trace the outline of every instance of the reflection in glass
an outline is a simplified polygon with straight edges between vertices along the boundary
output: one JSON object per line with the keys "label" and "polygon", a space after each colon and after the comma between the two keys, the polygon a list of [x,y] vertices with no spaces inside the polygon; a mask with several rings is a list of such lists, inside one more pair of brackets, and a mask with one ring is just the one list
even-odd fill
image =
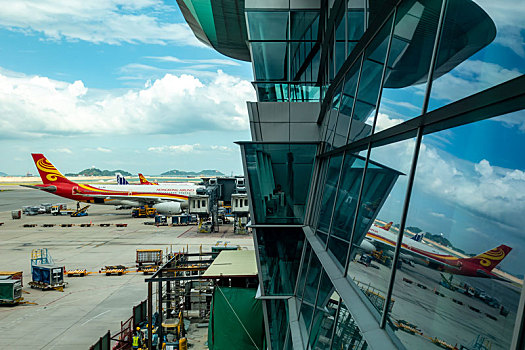
{"label": "reflection in glass", "polygon": [[429,109],[435,109],[514,78],[525,73],[525,31],[523,31],[523,3],[513,0],[501,0],[496,2],[487,0],[475,1],[449,1],[444,21],[442,37],[432,89]]}
{"label": "reflection in glass", "polygon": [[[254,214],[253,220],[257,224],[267,223],[298,224],[302,223],[304,219],[304,214],[310,183],[314,160],[317,149],[317,144],[269,144],[247,143],[242,145],[245,151],[248,174],[250,184]],[[301,174],[299,177],[294,174]]]}
{"label": "reflection in glass", "polygon": [[360,78],[355,106],[353,111],[349,143],[370,135],[372,132],[372,127],[374,120],[374,115],[381,83],[381,79],[387,51],[391,29],[392,17],[385,24],[366,50]]}
{"label": "reflection in glass", "polygon": [[275,299],[271,300],[265,300],[266,303],[268,316],[270,331],[270,337],[273,349],[283,349],[286,335],[288,328],[288,301],[285,299]]}
{"label": "reflection in glass", "polygon": [[336,323],[334,336],[332,344],[332,349],[357,350],[364,350],[368,348],[366,341],[364,339],[360,330],[353,319],[348,309],[341,299],[338,301],[342,304],[340,306]]}
{"label": "reflection in glass", "polygon": [[251,42],[250,44],[252,52],[252,57],[255,73],[255,81],[288,81],[288,68],[287,61],[288,57],[287,50],[288,44],[285,42]]}
{"label": "reflection in glass", "polygon": [[[450,344],[466,346],[479,342],[492,349],[508,349],[511,341],[524,271],[523,258],[525,239],[523,235],[523,214],[525,210],[525,155],[520,150],[525,148],[525,140],[520,126],[525,120],[525,111],[515,113],[427,135],[423,138],[403,243],[406,249],[400,251],[403,255],[401,268],[397,272],[393,293],[394,302],[389,321],[397,328],[411,327],[428,336]],[[433,345],[417,334],[398,331],[398,338],[409,348]],[[425,312],[431,308],[433,312]]]}
{"label": "reflection in glass", "polygon": [[[385,79],[375,131],[379,131],[395,125],[421,114],[429,68],[432,55],[441,6],[441,1],[431,1],[423,3],[415,1],[406,1],[398,8],[387,68],[385,72]],[[389,123],[385,123],[388,117]]]}
{"label": "reflection in glass", "polygon": [[333,206],[335,198],[342,160],[342,155],[338,155],[330,158],[326,177],[325,186],[321,202],[321,207],[318,224],[318,230],[325,231],[323,232],[328,233],[331,217],[333,210]]}
{"label": "reflection in glass", "polygon": [[261,270],[259,272],[262,276],[264,292],[265,295],[293,295],[301,256],[303,248],[304,235],[301,228],[257,228],[255,233],[259,252]]}
{"label": "reflection in glass", "polygon": [[267,12],[246,12],[248,27],[249,40],[265,40],[269,41],[276,40],[287,40],[288,36],[288,12],[269,11]]}
{"label": "reflection in glass", "polygon": [[339,300],[339,295],[334,290],[334,288],[327,274],[323,271],[321,278],[315,311],[309,334],[309,344],[312,349],[325,349],[329,348],[329,344],[333,329],[336,311]]}

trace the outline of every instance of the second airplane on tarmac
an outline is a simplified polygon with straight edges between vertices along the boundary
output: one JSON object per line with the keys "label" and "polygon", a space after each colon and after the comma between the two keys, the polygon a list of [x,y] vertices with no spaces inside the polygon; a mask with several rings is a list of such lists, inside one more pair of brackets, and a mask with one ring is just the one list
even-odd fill
{"label": "second airplane on tarmac", "polygon": [[38,189],[66,198],[81,202],[97,204],[135,206],[148,205],[156,208],[158,213],[164,215],[175,215],[181,213],[183,208],[187,205],[188,196],[196,194],[196,190],[204,187],[191,183],[186,183],[172,184],[168,186],[118,185],[98,185],[79,184],[71,181],[59,172],[46,158],[43,154],[32,154],[33,159],[38,170],[43,183],[42,185],[24,185],[27,187]]}

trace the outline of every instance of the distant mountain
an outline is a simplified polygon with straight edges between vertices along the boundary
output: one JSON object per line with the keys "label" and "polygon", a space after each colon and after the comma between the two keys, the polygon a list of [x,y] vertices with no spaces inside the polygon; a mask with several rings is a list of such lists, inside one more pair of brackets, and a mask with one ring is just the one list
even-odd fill
{"label": "distant mountain", "polygon": [[208,170],[202,170],[199,172],[186,171],[176,170],[172,170],[162,173],[161,176],[223,176],[225,175],[217,170],[212,170],[206,169]]}
{"label": "distant mountain", "polygon": [[0,171],[0,176],[8,176],[8,174],[1,172]]}
{"label": "distant mountain", "polygon": [[69,173],[65,175],[68,176],[115,176],[116,173],[120,173],[125,176],[132,176],[132,174],[128,172],[121,170],[101,170],[97,168],[88,168],[76,174],[72,173]]}

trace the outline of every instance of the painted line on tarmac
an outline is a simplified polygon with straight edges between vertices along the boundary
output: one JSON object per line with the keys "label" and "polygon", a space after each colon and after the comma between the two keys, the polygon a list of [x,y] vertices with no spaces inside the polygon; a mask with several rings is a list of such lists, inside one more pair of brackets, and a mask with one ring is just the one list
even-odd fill
{"label": "painted line on tarmac", "polygon": [[83,326],[93,320],[111,311],[112,310],[106,310],[105,312],[101,313],[98,315],[91,318],[82,324],[80,325]]}

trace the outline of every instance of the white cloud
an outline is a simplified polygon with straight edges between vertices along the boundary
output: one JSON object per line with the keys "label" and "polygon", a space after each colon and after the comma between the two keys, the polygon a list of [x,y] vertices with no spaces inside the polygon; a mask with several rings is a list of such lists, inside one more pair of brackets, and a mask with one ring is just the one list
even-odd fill
{"label": "white cloud", "polygon": [[[496,224],[507,230],[522,231],[522,217],[525,210],[525,171],[494,166],[486,158],[476,163],[459,159],[448,153],[437,149],[425,141],[421,146],[415,181],[418,190],[426,193],[452,205],[463,208],[477,216],[491,220]],[[376,161],[404,172],[409,169],[414,148],[414,140],[410,139],[405,141],[372,150],[372,158]],[[385,126],[391,123],[387,115],[383,115],[381,123]],[[428,213],[433,216],[445,218],[445,214],[437,213]]]}
{"label": "white cloud", "polygon": [[450,101],[455,101],[499,84],[522,75],[522,73],[516,69],[507,69],[497,64],[485,62],[478,60],[466,60],[451,71],[433,82],[432,89],[432,98],[435,98]]}
{"label": "white cloud", "polygon": [[525,7],[521,1],[504,1],[482,0],[475,0],[487,13],[494,22],[496,26],[497,33],[495,42],[507,47],[523,58],[525,58],[525,43],[521,33],[523,29],[523,18],[525,18]]}
{"label": "white cloud", "polygon": [[192,64],[197,63],[215,65],[213,66],[220,65],[240,66],[240,63],[230,59],[180,59],[176,57],[172,56],[146,56],[145,58],[151,59],[164,62],[181,63],[188,63]]}
{"label": "white cloud", "polygon": [[443,219],[446,217],[445,214],[441,213],[434,212],[430,212],[430,215]]}
{"label": "white cloud", "polygon": [[113,150],[101,147],[97,147],[96,150],[100,152],[107,153],[111,153],[112,151]]}
{"label": "white cloud", "polygon": [[58,148],[53,150],[54,152],[63,153],[72,154],[73,152],[68,148]]}
{"label": "white cloud", "polygon": [[0,0],[0,27],[10,30],[23,31],[29,33],[40,33],[52,40],[60,40],[64,39],[72,41],[80,40],[96,43],[116,44],[127,43],[172,44],[202,46],[185,23],[172,23],[164,19],[173,17],[178,8],[167,4],[159,0],[70,0],[66,1],[54,0],[20,0],[14,1]]}
{"label": "white cloud", "polygon": [[26,76],[0,71],[0,137],[29,137],[48,135],[66,135],[89,134],[105,135],[126,134],[185,134],[200,130],[247,130],[249,126],[246,105],[246,101],[254,99],[255,93],[250,83],[219,71],[208,81],[202,81],[191,75],[183,74],[178,76],[167,74],[140,89],[131,89],[125,92],[99,91],[91,91],[80,81],[69,83],[38,76]]}
{"label": "white cloud", "polygon": [[148,151],[163,153],[163,152],[178,153],[196,153],[210,151],[231,152],[234,150],[231,148],[226,146],[214,145],[209,146],[207,145],[202,145],[197,143],[195,144],[169,145],[157,147],[149,147]]}

